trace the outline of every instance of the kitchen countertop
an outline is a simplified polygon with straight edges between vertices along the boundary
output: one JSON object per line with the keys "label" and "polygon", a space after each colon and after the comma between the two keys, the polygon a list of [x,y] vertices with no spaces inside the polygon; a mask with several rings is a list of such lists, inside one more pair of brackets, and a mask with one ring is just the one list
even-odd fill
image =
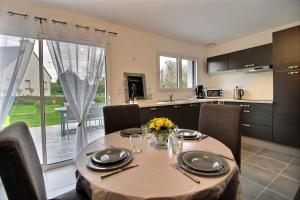
{"label": "kitchen countertop", "polygon": [[173,105],[186,104],[197,103],[216,102],[238,102],[253,103],[257,103],[272,104],[273,102],[273,100],[265,100],[259,99],[261,100],[247,99],[238,100],[234,99],[186,99],[184,100],[175,100],[171,102],[167,101],[146,100],[138,101],[138,105],[143,108],[144,107],[151,107],[166,106]]}

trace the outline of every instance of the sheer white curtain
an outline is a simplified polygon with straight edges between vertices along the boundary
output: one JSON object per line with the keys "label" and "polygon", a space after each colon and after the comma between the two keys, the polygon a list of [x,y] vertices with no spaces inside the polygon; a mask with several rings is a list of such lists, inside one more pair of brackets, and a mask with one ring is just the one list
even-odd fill
{"label": "sheer white curtain", "polygon": [[[47,24],[45,30],[45,37],[47,40],[47,44],[61,85],[72,112],[75,116],[78,124],[76,139],[76,155],[78,155],[82,148],[88,144],[86,130],[85,121],[89,107],[96,94],[99,83],[104,76],[105,70],[105,53],[106,49],[105,44],[105,35],[103,35],[100,42],[98,42],[102,33],[97,33],[92,29],[86,30],[72,29],[72,27],[62,27],[55,29],[60,26],[60,24],[53,24],[51,30]],[[67,35],[67,38],[62,35]]]}
{"label": "sheer white curtain", "polygon": [[0,35],[0,127],[8,114],[14,101],[16,94],[21,82],[27,67],[34,45],[34,40],[27,39],[11,36]]}
{"label": "sheer white curtain", "polygon": [[16,94],[26,70],[34,45],[34,39],[27,39],[35,37],[37,31],[34,23],[27,18],[16,16],[10,17],[6,11],[0,10],[0,129],[3,122],[10,110],[14,101]]}

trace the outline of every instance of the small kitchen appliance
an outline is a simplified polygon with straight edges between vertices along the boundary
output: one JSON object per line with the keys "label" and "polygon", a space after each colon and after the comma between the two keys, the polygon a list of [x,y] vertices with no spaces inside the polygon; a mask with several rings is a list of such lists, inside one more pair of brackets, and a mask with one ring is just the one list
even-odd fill
{"label": "small kitchen appliance", "polygon": [[205,98],[205,94],[203,85],[198,85],[196,88],[196,93],[197,97],[195,98],[200,99],[201,99]]}
{"label": "small kitchen appliance", "polygon": [[223,90],[221,89],[208,89],[210,88],[206,89],[206,98],[223,98]]}
{"label": "small kitchen appliance", "polygon": [[244,90],[239,88],[237,85],[234,90],[234,94],[233,98],[238,100],[242,99],[242,97],[244,94]]}

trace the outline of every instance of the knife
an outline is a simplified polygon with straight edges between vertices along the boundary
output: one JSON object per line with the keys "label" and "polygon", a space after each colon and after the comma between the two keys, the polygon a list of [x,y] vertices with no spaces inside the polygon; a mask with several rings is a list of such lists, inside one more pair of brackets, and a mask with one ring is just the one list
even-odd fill
{"label": "knife", "polygon": [[208,152],[219,156],[232,161],[235,161],[235,159],[222,154],[216,153],[209,150],[205,150]]}
{"label": "knife", "polygon": [[199,138],[199,142],[200,141],[208,137],[208,135],[201,134],[203,135]]}
{"label": "knife", "polygon": [[86,156],[88,156],[93,154],[99,151],[104,150],[110,148],[115,148],[111,145],[107,146],[103,149],[98,150],[100,149],[90,152],[86,153]]}
{"label": "knife", "polygon": [[134,168],[140,166],[138,164],[136,165],[130,166],[122,168],[113,172],[105,174],[106,175],[102,175],[100,176],[102,180],[103,179],[106,178],[115,174],[117,174],[124,171]]}

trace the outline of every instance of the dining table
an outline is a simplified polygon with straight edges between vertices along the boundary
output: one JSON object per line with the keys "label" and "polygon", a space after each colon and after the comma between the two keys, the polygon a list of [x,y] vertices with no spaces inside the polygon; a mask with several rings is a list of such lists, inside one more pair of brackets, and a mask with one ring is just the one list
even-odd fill
{"label": "dining table", "polygon": [[122,137],[119,132],[115,132],[100,138],[92,142],[85,147],[76,158],[77,176],[77,190],[84,190],[92,200],[127,200],[166,199],[171,200],[218,199],[222,196],[226,195],[232,196],[227,199],[236,199],[238,191],[236,187],[239,183],[239,169],[235,161],[231,150],[221,142],[211,137],[207,137],[201,140],[184,140],[182,151],[198,150],[211,152],[215,154],[224,156],[230,168],[226,174],[218,176],[195,176],[200,182],[200,184],[196,183],[185,175],[173,165],[174,160],[171,152],[167,149],[158,148],[154,145],[148,143],[146,137],[143,137],[142,144],[142,152],[134,154],[133,160],[129,165],[138,165],[140,166],[116,174],[105,179],[101,179],[101,175],[107,174],[109,172],[96,171],[90,170],[87,166],[87,160],[89,159],[90,153],[99,150],[114,147],[118,147],[130,149],[130,141],[129,137]]}

